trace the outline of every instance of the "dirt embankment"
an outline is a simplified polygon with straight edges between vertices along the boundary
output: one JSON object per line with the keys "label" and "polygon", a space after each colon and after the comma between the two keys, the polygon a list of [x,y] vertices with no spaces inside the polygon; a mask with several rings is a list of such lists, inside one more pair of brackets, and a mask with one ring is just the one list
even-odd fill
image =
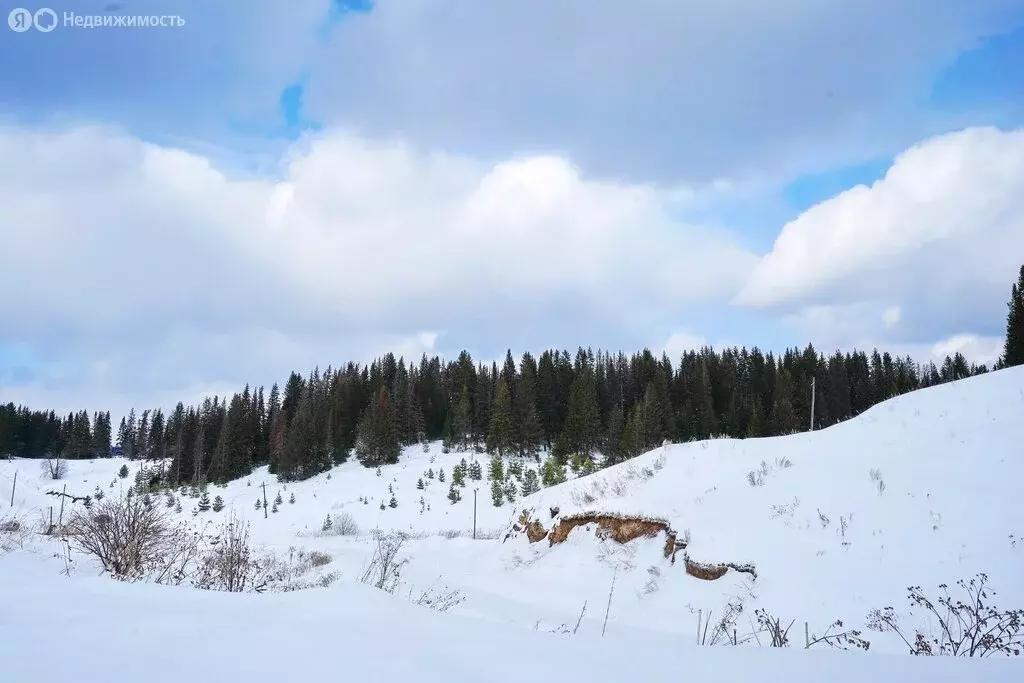
{"label": "dirt embankment", "polygon": [[726,574],[730,569],[749,574],[756,579],[756,569],[751,565],[740,565],[732,563],[704,563],[691,560],[686,553],[687,541],[680,538],[666,520],[635,516],[590,512],[571,515],[558,519],[558,507],[550,510],[553,527],[549,531],[539,519],[531,517],[530,511],[524,510],[505,538],[505,541],[515,533],[525,533],[530,543],[537,543],[547,538],[551,546],[563,543],[575,528],[595,525],[597,538],[608,539],[624,544],[640,538],[655,538],[660,534],[664,534],[665,540],[663,551],[665,557],[675,564],[676,553],[682,549],[685,569],[689,575],[702,580],[717,580]]}

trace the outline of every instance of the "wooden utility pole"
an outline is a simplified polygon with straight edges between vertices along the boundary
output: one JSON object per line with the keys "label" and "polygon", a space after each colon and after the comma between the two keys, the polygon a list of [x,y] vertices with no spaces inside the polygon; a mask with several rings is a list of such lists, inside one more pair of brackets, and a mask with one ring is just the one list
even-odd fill
{"label": "wooden utility pole", "polygon": [[267,509],[266,487],[265,480],[262,484],[263,494],[263,507],[265,515],[265,520],[268,516]]}
{"label": "wooden utility pole", "polygon": [[478,489],[474,487],[474,495],[473,518],[473,540],[476,540],[477,512],[477,495]]}
{"label": "wooden utility pole", "polygon": [[18,472],[15,470],[11,496],[10,506],[13,507],[14,503],[15,494],[17,479]]}
{"label": "wooden utility pole", "polygon": [[812,389],[811,404],[810,427],[810,431],[813,431],[814,427],[815,407],[816,389],[816,377],[812,377]]}

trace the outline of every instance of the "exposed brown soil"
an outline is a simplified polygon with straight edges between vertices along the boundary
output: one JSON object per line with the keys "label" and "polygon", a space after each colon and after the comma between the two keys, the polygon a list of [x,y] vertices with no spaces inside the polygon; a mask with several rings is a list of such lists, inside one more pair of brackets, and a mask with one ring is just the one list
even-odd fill
{"label": "exposed brown soil", "polygon": [[738,565],[731,563],[701,563],[685,558],[685,568],[687,574],[699,579],[712,581],[719,579],[727,573],[730,569],[741,572],[750,574],[753,578],[757,578],[756,571],[752,565]]}
{"label": "exposed brown soil", "polygon": [[[678,540],[677,532],[673,531],[667,521],[642,517],[590,512],[568,516],[559,520],[549,532],[538,519],[531,519],[530,511],[524,509],[506,539],[514,533],[525,533],[531,544],[547,539],[551,546],[564,542],[575,528],[592,524],[596,525],[596,535],[600,538],[613,540],[623,545],[639,538],[656,538],[660,533],[665,533],[664,556],[674,564],[676,552],[682,549],[686,574],[699,579],[711,581],[719,579],[730,570],[746,573],[757,579],[756,569],[751,565],[739,565],[731,563],[704,563],[691,560],[685,553],[687,542]],[[553,516],[557,514],[557,509],[552,509]]]}
{"label": "exposed brown soil", "polygon": [[639,538],[653,538],[663,532],[666,536],[664,552],[665,557],[673,559],[677,546],[677,535],[666,521],[646,518],[595,513],[584,513],[562,518],[548,536],[551,546],[564,542],[573,529],[590,524],[598,525],[597,533],[603,538],[609,538],[624,544]]}

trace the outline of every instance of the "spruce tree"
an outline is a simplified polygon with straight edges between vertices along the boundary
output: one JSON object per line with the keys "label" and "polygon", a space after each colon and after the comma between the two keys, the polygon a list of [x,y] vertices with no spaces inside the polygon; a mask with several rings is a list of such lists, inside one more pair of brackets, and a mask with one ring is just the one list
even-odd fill
{"label": "spruce tree", "polygon": [[417,486],[416,486],[418,490],[424,490],[425,486],[424,482],[422,478],[419,478],[417,482]]}
{"label": "spruce tree", "polygon": [[625,429],[625,420],[624,413],[621,403],[616,403],[609,414],[608,427],[605,433],[602,451],[604,457],[602,465],[606,467],[614,465],[626,459],[623,450],[623,444]]}
{"label": "spruce tree", "polygon": [[461,500],[461,494],[457,485],[455,481],[453,480],[448,494],[448,498],[453,505]]}
{"label": "spruce tree", "polygon": [[601,424],[596,391],[596,385],[593,371],[589,364],[584,363],[572,383],[569,394],[565,424],[556,444],[555,453],[563,463],[570,455],[578,455],[582,457],[590,457],[600,444]]}
{"label": "spruce tree", "polygon": [[1021,266],[1019,278],[1017,282],[1012,285],[1010,299],[1008,303],[1008,309],[1006,331],[1003,356],[1001,360],[1002,367],[1011,367],[1024,365],[1024,266]]}
{"label": "spruce tree", "polygon": [[505,483],[504,491],[506,499],[510,503],[514,503],[518,493],[518,489],[514,480],[510,478]]}
{"label": "spruce tree", "polygon": [[224,508],[224,502],[221,496],[217,495],[214,499],[212,505],[212,510],[215,512],[221,512]]}
{"label": "spruce tree", "polygon": [[393,495],[392,495],[389,503],[389,507],[393,508],[397,508],[398,506],[398,502],[395,496]]}
{"label": "spruce tree", "polygon": [[321,528],[322,532],[326,533],[330,532],[333,526],[333,522],[329,513],[325,519],[323,523]]}
{"label": "spruce tree", "polygon": [[489,473],[489,478],[493,481],[503,482],[505,478],[505,472],[502,457],[496,454],[490,458]]}
{"label": "spruce tree", "polygon": [[492,502],[495,507],[501,507],[505,499],[504,487],[501,480],[497,479],[493,479],[491,485],[491,490]]}
{"label": "spruce tree", "polygon": [[200,512],[205,512],[211,510],[211,502],[207,491],[204,490],[200,498],[199,499],[197,507]]}
{"label": "spruce tree", "polygon": [[489,452],[502,456],[512,453],[518,440],[518,436],[512,399],[508,384],[504,377],[498,380],[496,399],[491,417],[486,446]]}
{"label": "spruce tree", "polygon": [[525,471],[521,487],[521,492],[524,497],[540,491],[540,480],[535,469],[530,468]]}
{"label": "spruce tree", "polygon": [[438,474],[438,481],[442,483],[446,483],[446,476],[443,468],[440,468]]}
{"label": "spruce tree", "polygon": [[475,460],[471,463],[470,463],[467,471],[468,475],[471,480],[478,481],[482,480],[482,467],[479,462],[480,461]]}
{"label": "spruce tree", "polygon": [[541,468],[541,481],[545,487],[553,486],[564,483],[567,479],[565,467],[556,457],[548,457],[544,462]]}
{"label": "spruce tree", "polygon": [[452,479],[452,483],[457,486],[465,486],[465,474],[466,470],[464,466],[456,466],[453,470]]}

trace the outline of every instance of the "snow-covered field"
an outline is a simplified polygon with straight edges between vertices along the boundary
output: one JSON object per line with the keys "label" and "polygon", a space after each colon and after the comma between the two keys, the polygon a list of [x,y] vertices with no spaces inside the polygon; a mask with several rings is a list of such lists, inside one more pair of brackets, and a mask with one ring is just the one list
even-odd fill
{"label": "snow-covered field", "polygon": [[[785,675],[791,680],[1022,680],[1022,662],[997,658],[983,664],[903,655],[907,648],[892,634],[863,629],[870,611],[888,606],[907,613],[906,587],[919,584],[926,593],[985,571],[999,608],[1024,608],[1024,368],[1016,368],[904,395],[830,429],[782,438],[713,441],[667,446],[622,464],[496,508],[492,505],[485,456],[408,448],[397,465],[375,471],[351,462],[306,482],[281,485],[263,471],[209,492],[227,503],[225,511],[191,514],[197,501],[183,497],[180,519],[196,525],[221,522],[232,508],[249,521],[253,540],[282,556],[315,550],[332,556],[318,572],[339,577],[330,587],[282,594],[238,595],[110,581],[83,557],[74,557],[69,579],[57,543],[39,536],[0,558],[0,659],[4,681],[58,681],[92,669],[46,656],[55,625],[65,625],[76,637],[60,646],[117,664],[126,675],[160,659],[170,641],[196,656],[210,679],[302,675],[375,676],[383,680],[517,680],[525,675],[546,680],[731,680],[742,675]],[[715,582],[696,579],[664,556],[664,536],[622,544],[597,538],[593,525],[574,530],[563,544],[529,543],[524,534],[504,535],[524,509],[548,528],[554,507],[560,519],[575,512],[595,511],[665,519],[688,544],[686,554],[696,562],[750,564],[758,578],[731,570]],[[372,553],[374,528],[408,532],[400,594],[416,594],[432,586],[460,590],[466,600],[443,615],[356,583]],[[695,648],[698,615],[719,619],[728,603],[744,605],[735,627],[739,636],[753,631],[755,608],[794,623],[789,653],[759,648]],[[44,494],[54,486],[40,477],[37,461],[0,462],[0,515],[6,513],[15,472],[19,473],[13,513],[33,523],[60,501]],[[123,460],[70,462],[68,493],[119,495],[133,480],[116,477]],[[870,653],[802,651],[805,628],[817,635],[836,619],[863,631]],[[484,481],[468,481],[459,503],[448,501],[449,484],[423,476],[428,469],[448,475],[461,459],[482,458]],[[356,536],[322,534],[323,519],[346,513],[359,525]],[[265,482],[268,500],[282,494],[277,513],[254,509]],[[935,629],[922,613],[904,615],[909,627]],[[583,605],[587,605],[576,636],[545,633],[575,624]],[[472,539],[474,486],[479,489],[476,510],[478,540]],[[155,680],[177,680],[181,671],[154,671]],[[250,649],[275,655],[250,658],[239,651]]]}

